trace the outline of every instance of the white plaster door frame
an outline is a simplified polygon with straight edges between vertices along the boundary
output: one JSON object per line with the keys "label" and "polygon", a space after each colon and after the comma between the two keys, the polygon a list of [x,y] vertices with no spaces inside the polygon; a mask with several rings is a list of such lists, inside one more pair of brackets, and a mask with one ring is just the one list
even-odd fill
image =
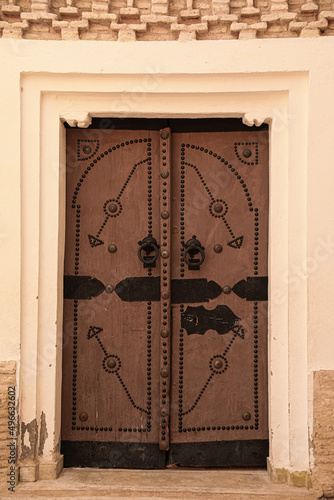
{"label": "white plaster door frame", "polygon": [[[22,473],[29,468],[39,469],[40,478],[48,476],[47,469],[60,467],[59,449],[61,416],[61,375],[62,293],[65,223],[65,130],[63,122],[84,127],[89,125],[91,117],[155,117],[178,118],[242,117],[247,125],[267,122],[270,126],[269,326],[269,384],[270,460],[273,467],[309,470],[308,425],[307,326],[306,281],[296,288],[289,286],[289,268],[306,258],[306,184],[308,103],[308,75],[306,71],[287,71],[271,61],[273,46],[278,52],[280,45],[261,42],[262,51],[257,62],[258,73],[251,69],[245,44],[241,49],[240,59],[237,64],[227,58],[217,62],[213,56],[222,42],[203,42],[211,52],[210,59],[197,42],[194,49],[198,56],[184,63],[189,45],[169,44],[135,45],[136,60],[130,73],[128,62],[130,46],[126,45],[111,50],[110,45],[98,42],[88,71],[80,56],[86,42],[70,45],[77,55],[74,71],[70,63],[61,63],[59,50],[65,56],[67,42],[62,42],[57,54],[56,73],[39,73],[41,66],[50,67],[48,51],[39,53],[39,63],[31,62],[33,70],[21,72],[22,104],[21,113],[22,175],[21,200],[22,232],[22,273],[20,405],[21,422],[30,422],[44,413],[48,435],[43,443],[42,453],[33,461],[20,461]],[[160,68],[163,55],[170,60],[178,59],[178,64]],[[106,51],[113,60],[112,70]]]}

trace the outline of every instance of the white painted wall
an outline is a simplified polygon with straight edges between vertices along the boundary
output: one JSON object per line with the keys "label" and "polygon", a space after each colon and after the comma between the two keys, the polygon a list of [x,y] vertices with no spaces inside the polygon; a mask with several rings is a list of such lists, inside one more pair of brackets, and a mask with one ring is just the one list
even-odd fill
{"label": "white painted wall", "polygon": [[334,37],[323,37],[316,39],[287,39],[236,41],[122,43],[100,42],[64,42],[0,39],[1,176],[0,191],[1,279],[0,283],[1,323],[0,340],[2,360],[20,360],[20,419],[27,423],[45,412],[49,435],[41,461],[51,463],[54,459],[53,450],[59,439],[60,417],[62,270],[64,235],[64,139],[63,119],[86,127],[91,116],[242,117],[247,124],[270,122],[270,314],[269,327],[271,459],[273,467],[285,467],[292,470],[307,470],[310,465],[309,437],[312,432],[312,374],[315,369],[334,370],[334,337],[331,325],[331,313],[333,309],[332,276],[334,269],[334,175],[332,145],[334,138]]}

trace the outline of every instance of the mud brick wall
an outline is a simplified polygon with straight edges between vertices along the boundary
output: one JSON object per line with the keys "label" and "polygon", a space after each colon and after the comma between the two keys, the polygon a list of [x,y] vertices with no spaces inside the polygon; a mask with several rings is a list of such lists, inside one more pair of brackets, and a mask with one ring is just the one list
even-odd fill
{"label": "mud brick wall", "polygon": [[0,37],[54,40],[77,40],[143,41],[239,39],[293,37],[315,37],[334,34],[334,0],[233,0],[0,0]]}
{"label": "mud brick wall", "polygon": [[314,418],[313,439],[315,466],[312,472],[312,482],[319,495],[323,494],[325,498],[334,498],[334,371],[322,370],[314,373]]}

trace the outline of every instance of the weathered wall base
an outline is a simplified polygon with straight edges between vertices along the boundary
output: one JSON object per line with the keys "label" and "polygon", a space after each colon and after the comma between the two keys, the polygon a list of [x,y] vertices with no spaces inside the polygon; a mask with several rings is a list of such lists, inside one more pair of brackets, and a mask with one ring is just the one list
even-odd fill
{"label": "weathered wall base", "polygon": [[319,499],[334,498],[334,370],[321,370],[314,372],[313,377],[314,382],[313,389],[313,440],[311,448],[313,444],[314,464],[310,471],[292,471],[285,468],[276,468],[272,466],[268,457],[267,464],[268,473],[273,483],[285,483],[295,486],[306,487],[313,490]]}
{"label": "weathered wall base", "polygon": [[267,470],[270,478],[272,482],[281,484],[286,483],[291,486],[303,487],[307,487],[308,489],[312,489],[312,480],[310,471],[291,471],[285,468],[276,468],[272,467],[269,457],[267,460]]}
{"label": "weathered wall base", "polygon": [[33,463],[29,464],[21,465],[19,467],[19,480],[23,482],[33,482],[38,480],[39,476],[39,464],[37,463]]}
{"label": "weathered wall base", "polygon": [[63,456],[59,456],[54,462],[50,463],[41,463],[37,462],[28,464],[19,464],[19,478],[20,482],[32,482],[45,479],[48,480],[56,480],[63,468]]}
{"label": "weathered wall base", "polygon": [[[12,478],[15,477],[14,481],[17,482],[17,471],[15,465],[17,447],[16,442],[17,411],[16,386],[16,361],[2,361],[0,364],[0,483],[6,483],[9,479],[8,474],[12,473]],[[9,426],[9,421],[14,423]]]}
{"label": "weathered wall base", "polygon": [[41,463],[39,466],[39,479],[56,479],[59,475],[63,468],[63,455],[62,455],[52,463]]}

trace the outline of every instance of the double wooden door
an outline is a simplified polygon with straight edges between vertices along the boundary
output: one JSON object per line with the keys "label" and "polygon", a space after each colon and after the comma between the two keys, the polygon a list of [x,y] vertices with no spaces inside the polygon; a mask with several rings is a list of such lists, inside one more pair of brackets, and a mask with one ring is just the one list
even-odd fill
{"label": "double wooden door", "polygon": [[189,466],[264,466],[268,450],[267,383],[267,231],[268,209],[268,143],[266,130],[250,130],[194,132],[189,129],[173,131],[173,122],[159,129],[67,129],[67,199],[64,301],[62,448],[67,466],[131,467],[154,468],[174,464]]}

